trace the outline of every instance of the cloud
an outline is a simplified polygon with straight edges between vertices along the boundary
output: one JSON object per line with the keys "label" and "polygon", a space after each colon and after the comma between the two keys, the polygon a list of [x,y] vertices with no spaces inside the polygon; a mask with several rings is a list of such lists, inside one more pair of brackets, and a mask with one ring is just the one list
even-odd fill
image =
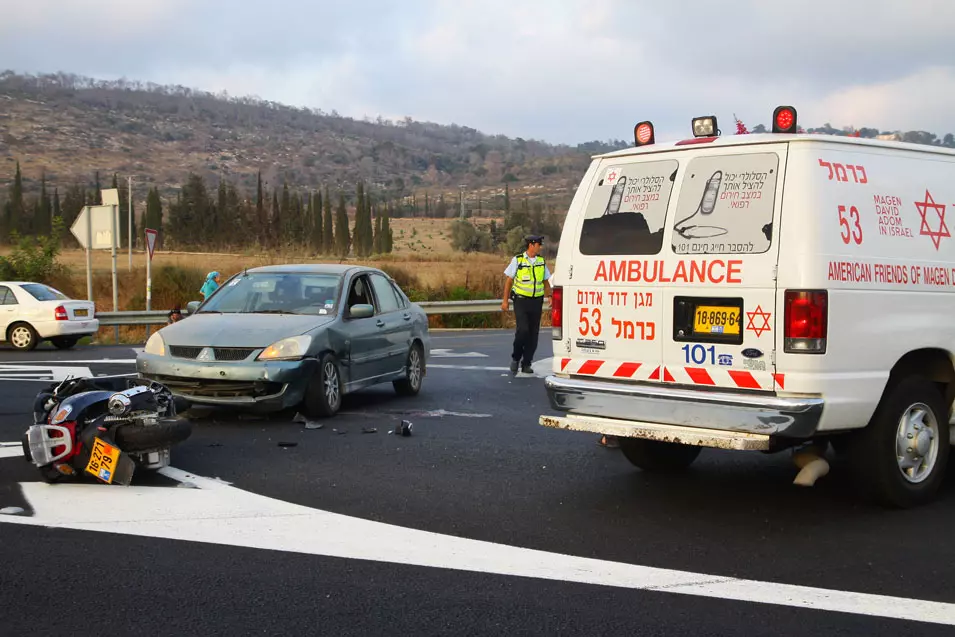
{"label": "cloud", "polygon": [[647,0],[410,0],[400,3],[372,0],[358,4],[327,1],[272,0],[266,4],[249,0],[74,0],[68,4],[53,0],[0,0],[6,20],[0,27],[0,61],[20,71],[65,71],[110,78],[121,77],[221,90],[361,117],[386,113],[474,127],[487,132],[573,143],[593,139],[630,138],[635,122],[649,118],[657,124],[658,139],[686,136],[692,116],[716,113],[724,130],[731,129],[733,112],[750,126],[769,123],[773,107],[784,102],[797,106],[803,126],[846,125],[929,130],[941,135],[953,128],[948,115],[955,110],[955,5],[947,0],[911,0],[905,4],[867,0],[803,0],[797,4],[748,0],[659,2]]}

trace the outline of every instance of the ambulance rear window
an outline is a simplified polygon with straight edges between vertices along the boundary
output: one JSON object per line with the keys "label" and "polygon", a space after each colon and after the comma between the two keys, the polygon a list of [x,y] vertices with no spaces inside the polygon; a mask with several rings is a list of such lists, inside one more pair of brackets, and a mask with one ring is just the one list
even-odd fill
{"label": "ambulance rear window", "polygon": [[685,169],[673,227],[672,237],[673,251],[677,254],[751,254],[764,253],[770,248],[773,234],[773,215],[778,169],[778,156],[774,153],[754,153],[754,154],[698,157],[691,160]]}
{"label": "ambulance rear window", "polygon": [[677,160],[658,161],[624,164],[613,164],[601,169],[600,178],[591,194],[585,214],[579,242],[580,253],[587,255],[647,255],[659,253],[662,247],[666,214],[678,166]]}

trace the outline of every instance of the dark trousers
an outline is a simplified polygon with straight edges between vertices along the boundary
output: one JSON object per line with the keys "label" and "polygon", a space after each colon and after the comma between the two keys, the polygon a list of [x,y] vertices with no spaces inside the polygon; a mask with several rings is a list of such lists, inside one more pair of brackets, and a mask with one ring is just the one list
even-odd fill
{"label": "dark trousers", "polygon": [[523,366],[530,366],[538,344],[538,338],[543,305],[543,297],[534,298],[514,296],[514,309],[516,321],[516,330],[513,348],[512,360],[521,360]]}

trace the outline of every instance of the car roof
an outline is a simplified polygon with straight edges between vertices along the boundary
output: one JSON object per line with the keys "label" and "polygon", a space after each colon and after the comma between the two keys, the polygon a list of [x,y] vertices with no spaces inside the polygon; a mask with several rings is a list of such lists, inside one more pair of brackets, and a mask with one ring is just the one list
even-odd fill
{"label": "car roof", "polygon": [[329,274],[344,275],[354,271],[370,271],[381,272],[379,269],[368,266],[359,266],[351,264],[320,264],[280,264],[256,267],[246,271],[250,273],[286,273],[309,274]]}
{"label": "car roof", "polygon": [[[19,286],[28,285],[36,285],[36,282],[22,281],[0,281],[0,285],[10,286],[11,285]],[[41,285],[47,285],[45,284],[38,284]],[[49,287],[51,286],[46,286]]]}

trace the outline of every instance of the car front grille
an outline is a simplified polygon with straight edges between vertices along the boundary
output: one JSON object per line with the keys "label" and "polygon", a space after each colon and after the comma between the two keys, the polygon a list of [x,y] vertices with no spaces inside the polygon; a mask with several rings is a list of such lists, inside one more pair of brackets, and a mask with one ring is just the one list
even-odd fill
{"label": "car front grille", "polygon": [[158,375],[149,376],[149,378],[166,386],[175,394],[185,396],[217,398],[234,398],[251,397],[255,398],[279,395],[284,387],[282,383],[262,381],[244,381],[222,380],[192,379]]}
{"label": "car front grille", "polygon": [[[253,348],[213,348],[214,359],[218,361],[242,361],[249,357],[256,349]],[[204,348],[192,346],[181,346],[169,345],[170,356],[195,360]]]}
{"label": "car front grille", "polygon": [[255,350],[252,348],[214,348],[215,359],[222,361],[240,361],[245,359]]}
{"label": "car front grille", "polygon": [[174,357],[192,359],[197,358],[203,348],[201,347],[175,346],[169,346],[170,355]]}

